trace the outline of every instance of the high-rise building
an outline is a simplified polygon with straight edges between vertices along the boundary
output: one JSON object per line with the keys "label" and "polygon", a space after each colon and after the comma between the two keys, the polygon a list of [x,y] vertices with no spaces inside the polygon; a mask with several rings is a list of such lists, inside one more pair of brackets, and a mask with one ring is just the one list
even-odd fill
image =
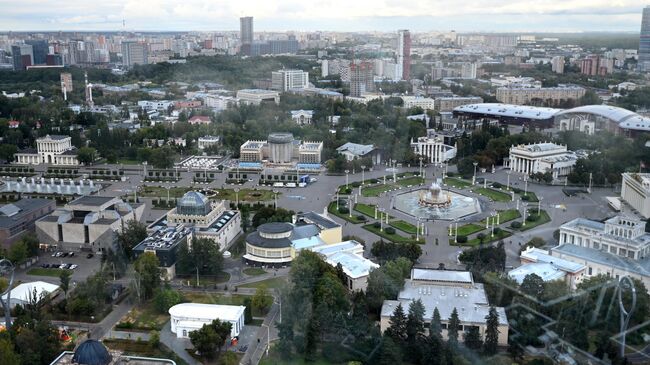
{"label": "high-rise building", "polygon": [[148,64],[148,47],[146,44],[134,41],[123,41],[121,45],[122,45],[122,64],[127,67],[130,67],[136,64]]}
{"label": "high-rise building", "polygon": [[61,90],[64,96],[64,100],[67,100],[67,93],[68,93],[73,91],[73,87],[72,74],[70,73],[60,73]]}
{"label": "high-rise building", "polygon": [[242,44],[249,44],[253,43],[253,32],[254,34],[253,25],[253,17],[240,17],[240,38]]}
{"label": "high-rise building", "polygon": [[591,75],[593,76],[598,75],[603,76],[609,74],[613,72],[613,59],[602,56],[592,54],[585,57],[584,59],[580,60],[580,65],[581,73],[585,75]]}
{"label": "high-rise building", "polygon": [[477,77],[477,71],[478,67],[476,63],[472,62],[466,62],[461,64],[460,72],[461,78],[466,79],[476,79]]}
{"label": "high-rise building", "polygon": [[643,10],[641,27],[639,48],[638,67],[640,71],[650,72],[650,6],[646,6]]}
{"label": "high-rise building", "polygon": [[309,81],[308,73],[301,70],[281,70],[272,72],[272,89],[280,91],[287,91],[291,89],[299,89],[308,87]]}
{"label": "high-rise building", "polygon": [[563,74],[564,72],[564,68],[565,60],[563,56],[555,56],[551,59],[552,71],[559,74]]}
{"label": "high-rise building", "polygon": [[33,54],[33,65],[41,65],[46,64],[46,57],[49,52],[49,45],[47,40],[26,40],[25,43],[32,46]]}
{"label": "high-rise building", "polygon": [[411,38],[409,30],[398,30],[397,55],[398,71],[401,71],[400,76],[403,80],[410,80],[410,69],[411,57],[410,53],[411,49]]}
{"label": "high-rise building", "polygon": [[355,97],[360,97],[367,92],[372,92],[375,90],[374,85],[374,76],[373,65],[371,62],[364,61],[356,63],[352,62],[350,65],[350,96]]}
{"label": "high-rise building", "polygon": [[11,47],[12,53],[14,70],[25,70],[29,66],[34,65],[34,60],[33,49],[31,45],[25,44],[16,44]]}

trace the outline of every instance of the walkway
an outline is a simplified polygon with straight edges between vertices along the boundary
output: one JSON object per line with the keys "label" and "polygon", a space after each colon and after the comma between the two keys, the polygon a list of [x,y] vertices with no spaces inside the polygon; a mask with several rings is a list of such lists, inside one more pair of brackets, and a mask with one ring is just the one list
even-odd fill
{"label": "walkway", "polygon": [[190,365],[201,365],[201,363],[191,356],[186,350],[186,348],[191,348],[191,345],[187,339],[181,339],[177,338],[176,334],[171,332],[171,325],[169,320],[160,332],[160,341],[164,344],[175,353],[182,359]]}

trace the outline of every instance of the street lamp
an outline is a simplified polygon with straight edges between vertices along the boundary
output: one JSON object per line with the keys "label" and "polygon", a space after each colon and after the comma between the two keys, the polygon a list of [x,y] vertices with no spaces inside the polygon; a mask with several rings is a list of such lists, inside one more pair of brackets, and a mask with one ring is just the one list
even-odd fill
{"label": "street lamp", "polygon": [[511,171],[510,169],[507,173],[507,190],[510,190],[510,179]]}
{"label": "street lamp", "polygon": [[527,204],[528,203],[524,202],[522,203],[524,212],[523,219],[523,224],[521,225],[525,226],[526,225],[527,209]]}
{"label": "street lamp", "polygon": [[496,213],[494,211],[492,214],[491,212],[492,220],[491,235],[492,239],[494,236],[495,220]]}
{"label": "street lamp", "polygon": [[473,178],[472,185],[475,185],[476,183],[476,179],[477,167],[478,163],[477,162],[473,162],[474,169],[474,173]]}
{"label": "street lamp", "polygon": [[524,196],[527,196],[527,192],[528,180],[528,175],[526,175],[528,174],[524,175],[525,188],[524,192]]}
{"label": "street lamp", "polygon": [[274,196],[274,202],[275,208],[277,211],[277,198],[278,190],[276,189],[273,190]]}
{"label": "street lamp", "polygon": [[267,328],[267,339],[266,354],[267,358],[269,356],[270,342],[270,326],[266,325],[267,324],[262,324],[262,326]]}
{"label": "street lamp", "polygon": [[236,195],[236,210],[238,207],[238,194],[240,190],[238,189],[240,188],[235,188],[234,191]]}
{"label": "street lamp", "polygon": [[362,185],[365,185],[365,171],[366,167],[365,165],[361,165],[362,173]]}
{"label": "street lamp", "polygon": [[537,214],[540,215],[541,213],[541,206],[543,197],[540,196],[539,198],[538,205],[538,209]]}
{"label": "street lamp", "polygon": [[349,187],[349,170],[347,169],[345,170],[344,171],[346,175],[346,189],[350,188]]}
{"label": "street lamp", "polygon": [[380,208],[380,231],[383,232],[383,215],[385,210],[384,208]]}
{"label": "street lamp", "polygon": [[422,177],[422,163],[423,159],[420,155],[419,160],[419,176]]}

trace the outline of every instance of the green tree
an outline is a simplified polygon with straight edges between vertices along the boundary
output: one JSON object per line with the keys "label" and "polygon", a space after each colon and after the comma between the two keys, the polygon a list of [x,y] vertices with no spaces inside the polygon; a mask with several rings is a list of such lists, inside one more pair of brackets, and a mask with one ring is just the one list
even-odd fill
{"label": "green tree", "polygon": [[77,158],[79,162],[80,163],[84,165],[90,165],[95,161],[96,157],[96,151],[94,148],[90,147],[82,147],[77,150]]}
{"label": "green tree", "polygon": [[252,303],[251,299],[247,297],[247,298],[244,299],[243,305],[245,306],[245,310],[244,314],[245,318],[245,324],[249,324],[252,323],[253,319],[252,310]]}
{"label": "green tree", "polygon": [[455,306],[448,321],[448,326],[447,330],[448,336],[448,341],[450,345],[454,345],[458,343],[460,324],[458,313]]}
{"label": "green tree", "polygon": [[543,279],[539,276],[533,273],[534,274],[529,274],[525,277],[520,286],[521,292],[534,298],[538,299],[543,294],[544,288],[544,283]]}
{"label": "green tree", "polygon": [[19,355],[14,351],[14,346],[9,338],[0,338],[0,364],[7,365],[21,365],[21,359]]}
{"label": "green tree", "polygon": [[389,336],[384,336],[382,344],[380,349],[378,363],[380,365],[397,365],[402,364],[402,358],[400,346]]}
{"label": "green tree", "polygon": [[128,221],[121,231],[117,233],[117,241],[119,245],[124,251],[125,254],[129,257],[131,257],[133,248],[147,237],[146,225],[134,219]]}
{"label": "green tree", "polygon": [[0,161],[8,163],[12,162],[14,158],[14,155],[18,150],[17,146],[13,144],[3,143],[4,144],[0,144]]}
{"label": "green tree", "polygon": [[482,347],[482,343],[478,326],[469,326],[464,333],[464,345],[468,348],[474,350],[478,350]]}
{"label": "green tree", "polygon": [[191,248],[189,244],[183,244],[179,249],[177,255],[177,262],[176,266],[178,274],[189,275],[195,275],[198,270],[199,275],[206,275],[215,276],[221,273],[223,265],[223,256],[219,249],[218,245],[212,240],[205,238],[199,238],[192,240]]}
{"label": "green tree", "polygon": [[440,314],[437,307],[435,307],[430,325],[429,334],[432,338],[434,336],[438,338],[442,338],[442,330],[441,319]]}
{"label": "green tree", "polygon": [[137,260],[134,263],[134,268],[137,275],[136,280],[139,287],[139,299],[147,299],[152,297],[154,292],[160,285],[160,268],[159,270],[160,263],[155,253],[145,252],[139,256]]}
{"label": "green tree", "polygon": [[261,312],[266,313],[270,308],[273,303],[273,296],[269,292],[265,285],[261,285],[261,286],[257,288],[255,293],[252,298],[252,305],[260,310]]}
{"label": "green tree", "polygon": [[183,300],[183,295],[179,292],[173,289],[169,288],[162,288],[157,290],[156,289],[153,299],[154,306],[159,313],[163,314],[167,314],[170,308],[175,305],[181,303]]}
{"label": "green tree", "polygon": [[160,334],[158,331],[154,330],[149,333],[149,338],[148,343],[150,347],[154,349],[159,347],[160,341]]}
{"label": "green tree", "polygon": [[424,317],[425,309],[420,298],[410,303],[407,318],[406,327],[406,331],[407,337],[410,342],[416,342],[417,339],[424,334]]}
{"label": "green tree", "polygon": [[218,346],[221,339],[215,330],[212,326],[207,324],[202,326],[202,328],[198,330],[192,331],[189,334],[190,341],[193,346],[198,352],[202,357],[211,358],[216,354]]}
{"label": "green tree", "polygon": [[69,270],[65,270],[61,272],[59,276],[60,280],[60,287],[64,292],[64,297],[67,298],[67,293],[69,289],[70,279],[71,281],[71,273]]}
{"label": "green tree", "polygon": [[8,259],[15,265],[21,264],[27,260],[28,256],[28,249],[26,245],[23,241],[18,241],[10,247],[8,255]]}
{"label": "green tree", "polygon": [[492,355],[496,353],[498,349],[498,338],[499,332],[498,328],[499,324],[499,316],[496,310],[496,308],[492,306],[489,311],[488,315],[486,317],[486,327],[484,347],[484,353],[488,355]]}
{"label": "green tree", "polygon": [[407,318],[404,312],[401,302],[396,308],[391,316],[389,320],[389,327],[386,329],[385,334],[386,336],[391,338],[397,345],[402,346],[406,342],[407,338]]}
{"label": "green tree", "polygon": [[26,234],[21,237],[20,241],[24,243],[26,247],[28,256],[29,257],[37,256],[39,252],[39,246],[40,242],[36,235],[35,234],[30,232]]}

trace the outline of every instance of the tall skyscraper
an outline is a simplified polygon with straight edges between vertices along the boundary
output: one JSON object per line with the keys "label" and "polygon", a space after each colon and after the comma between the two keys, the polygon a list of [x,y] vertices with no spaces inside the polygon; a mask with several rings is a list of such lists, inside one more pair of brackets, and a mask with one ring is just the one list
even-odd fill
{"label": "tall skyscraper", "polygon": [[552,71],[559,74],[563,74],[564,70],[565,60],[563,56],[555,56],[551,59]]}
{"label": "tall skyscraper", "polygon": [[646,6],[643,10],[640,37],[639,50],[638,67],[640,71],[650,72],[650,6]]}
{"label": "tall skyscraper", "polygon": [[33,49],[31,45],[25,44],[16,44],[11,47],[13,62],[14,70],[25,70],[29,66],[34,65],[34,58]]}
{"label": "tall skyscraper", "polygon": [[397,63],[400,71],[401,71],[400,75],[403,80],[408,80],[410,79],[411,47],[411,38],[409,30],[398,30],[397,55]]}
{"label": "tall skyscraper", "polygon": [[367,92],[372,92],[375,90],[374,79],[373,63],[365,61],[357,63],[352,62],[350,65],[350,96],[355,97],[360,97]]}
{"label": "tall skyscraper", "polygon": [[253,17],[240,17],[240,38],[242,44],[249,44],[253,43]]}
{"label": "tall skyscraper", "polygon": [[41,65],[46,64],[46,57],[49,52],[49,45],[47,40],[25,40],[25,44],[31,45],[33,50],[33,56],[34,60],[33,61],[35,65]]}
{"label": "tall skyscraper", "polygon": [[122,64],[127,67],[130,67],[136,64],[148,64],[148,48],[147,44],[142,43],[134,41],[124,41],[121,43],[122,53]]}

